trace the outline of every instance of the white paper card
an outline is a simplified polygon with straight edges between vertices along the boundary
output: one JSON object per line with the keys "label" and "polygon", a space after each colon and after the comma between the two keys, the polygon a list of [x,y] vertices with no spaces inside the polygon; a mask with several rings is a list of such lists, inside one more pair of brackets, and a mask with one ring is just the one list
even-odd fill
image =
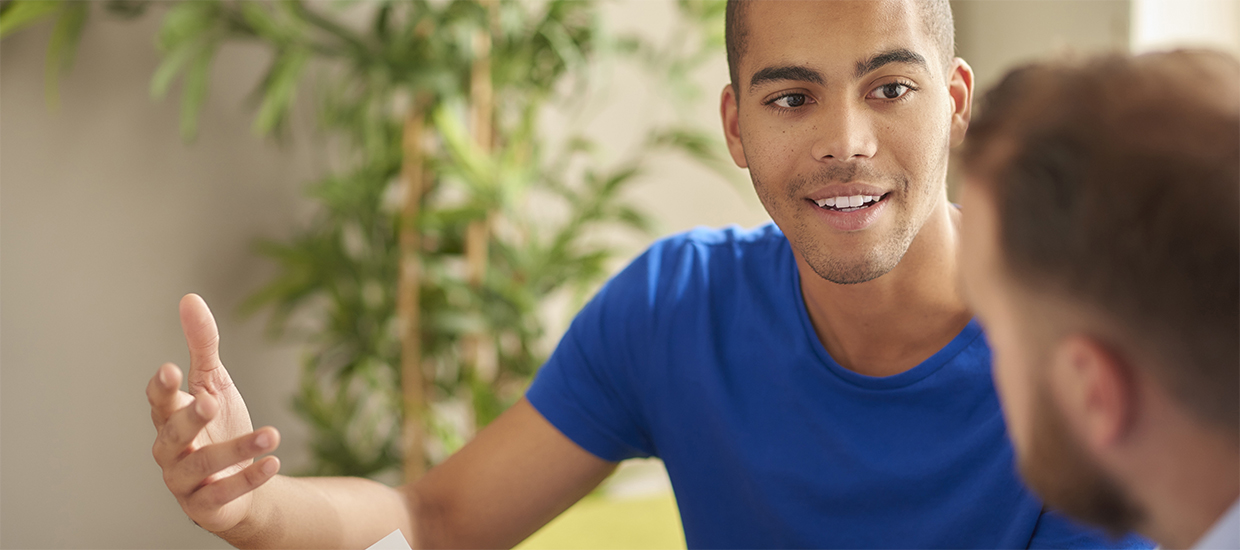
{"label": "white paper card", "polygon": [[402,534],[399,529],[394,531],[382,539],[367,548],[367,550],[412,550],[408,543]]}

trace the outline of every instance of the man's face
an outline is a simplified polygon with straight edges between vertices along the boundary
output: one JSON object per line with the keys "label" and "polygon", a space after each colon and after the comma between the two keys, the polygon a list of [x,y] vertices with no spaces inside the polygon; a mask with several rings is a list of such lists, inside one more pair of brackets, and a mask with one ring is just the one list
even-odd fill
{"label": "man's face", "polygon": [[723,101],[724,124],[731,152],[738,165],[747,166],[761,201],[802,258],[824,279],[843,284],[865,282],[894,269],[931,213],[945,201],[944,183],[950,146],[964,135],[972,77],[964,64],[942,67],[943,56],[929,36],[915,6],[899,1],[751,2],[743,15],[748,39],[739,63],[736,104],[729,112],[732,91],[725,89]]}
{"label": "man's face", "polygon": [[1026,483],[1051,506],[1077,518],[1102,527],[1117,535],[1134,529],[1141,516],[1140,510],[1073,434],[1069,420],[1054,398],[1051,381],[1057,336],[1043,310],[1050,301],[1022,290],[1003,270],[999,246],[999,225],[990,194],[975,183],[966,182],[961,197],[962,223],[959,265],[965,297],[985,329],[993,355],[993,375],[1016,454],[1018,467]]}

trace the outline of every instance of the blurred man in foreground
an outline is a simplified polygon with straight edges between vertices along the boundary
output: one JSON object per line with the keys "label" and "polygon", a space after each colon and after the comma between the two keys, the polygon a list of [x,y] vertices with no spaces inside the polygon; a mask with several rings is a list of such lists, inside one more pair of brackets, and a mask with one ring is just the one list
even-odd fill
{"label": "blurred man in foreground", "polygon": [[1240,219],[1240,66],[1234,58],[1214,52],[1178,52],[1135,57],[1110,56],[1079,63],[1048,63],[1015,70],[984,97],[961,154],[965,170],[961,264],[966,296],[986,330],[994,353],[994,374],[1023,476],[1050,506],[1117,533],[1133,529],[1169,548],[1240,548]]}

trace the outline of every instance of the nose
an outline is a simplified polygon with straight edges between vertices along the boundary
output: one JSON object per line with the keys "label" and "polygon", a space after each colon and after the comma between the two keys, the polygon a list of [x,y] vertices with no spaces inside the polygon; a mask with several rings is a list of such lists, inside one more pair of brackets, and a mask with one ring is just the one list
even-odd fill
{"label": "nose", "polygon": [[842,100],[830,108],[820,110],[820,115],[814,126],[815,135],[811,152],[815,159],[822,161],[828,160],[847,161],[873,157],[877,149],[877,141],[872,122],[864,108],[848,104],[847,100]]}

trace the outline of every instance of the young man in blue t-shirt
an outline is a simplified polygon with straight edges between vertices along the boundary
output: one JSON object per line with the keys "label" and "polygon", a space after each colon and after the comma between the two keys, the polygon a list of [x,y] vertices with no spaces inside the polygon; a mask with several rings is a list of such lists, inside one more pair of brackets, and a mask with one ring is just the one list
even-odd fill
{"label": "young man in blue t-shirt", "polygon": [[591,490],[627,456],[660,456],[671,475],[690,547],[1010,548],[1118,545],[1049,513],[1018,481],[990,377],[988,348],[955,288],[956,210],[945,197],[948,150],[962,139],[968,123],[973,82],[969,65],[953,57],[951,11],[945,1],[729,3],[728,52],[733,82],[722,91],[721,112],[729,149],[737,164],[748,169],[774,224],[752,230],[697,231],[660,241],[607,285],[577,318],[526,396],[456,454],[415,482],[395,490],[367,480],[276,477],[277,459],[249,460],[276,447],[274,428],[251,431],[244,405],[217,358],[215,325],[200,298],[188,296],[180,309],[193,360],[189,375],[196,397],[177,392],[181,371],[164,365],[147,386],[159,435],[154,450],[167,484],[191,519],[238,545],[276,547],[365,546],[398,527],[416,547],[506,547],[516,544]]}

